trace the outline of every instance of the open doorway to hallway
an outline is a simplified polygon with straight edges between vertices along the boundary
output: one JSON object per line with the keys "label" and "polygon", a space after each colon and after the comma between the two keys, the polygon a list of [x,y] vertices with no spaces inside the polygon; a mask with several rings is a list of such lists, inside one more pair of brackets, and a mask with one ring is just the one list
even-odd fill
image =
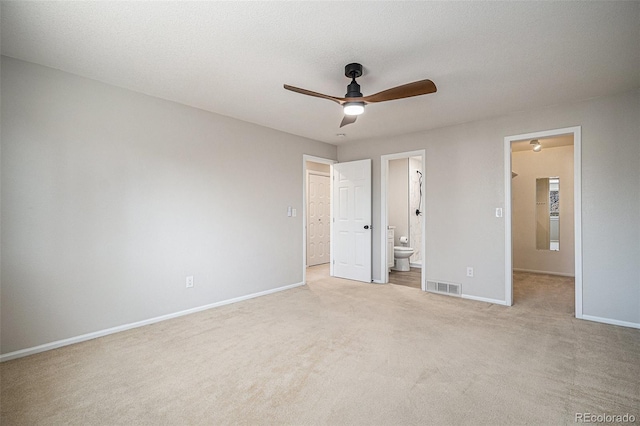
{"label": "open doorway to hallway", "polygon": [[[372,277],[372,245],[371,160],[367,159],[338,163],[336,161],[307,155],[303,155],[303,171],[304,175],[303,196],[303,280],[306,281],[307,263],[309,259],[322,255],[322,260],[315,263],[322,264],[329,260],[329,270],[331,276],[369,283],[373,282]],[[329,187],[323,182],[325,195],[322,208],[307,203],[315,197],[307,186],[307,181],[313,182],[313,177],[307,179],[307,175],[318,174],[314,163],[320,163],[319,166],[329,165],[330,176]],[[314,242],[313,230],[319,233],[317,225],[322,221],[323,248],[309,246],[308,241]],[[326,169],[320,171],[320,177],[325,177]],[[324,211],[321,217],[318,211]],[[328,232],[326,225],[327,221],[329,223]],[[313,226],[309,226],[310,219]]]}
{"label": "open doorway to hallway", "polygon": [[533,308],[548,309],[554,305],[559,314],[568,312],[581,318],[581,254],[580,231],[581,217],[579,198],[581,185],[579,172],[580,128],[570,128],[535,133],[505,138],[509,156],[506,171],[510,174],[504,194],[510,198],[505,202],[507,230],[506,248],[511,256],[506,255],[507,275],[507,304],[526,304]]}
{"label": "open doorway to hallway", "polygon": [[306,166],[306,186],[307,190],[306,211],[306,261],[308,267],[328,263],[330,262],[330,256],[331,196],[330,173],[330,165],[311,161],[307,161]]}
{"label": "open doorway to hallway", "polygon": [[[573,171],[573,134],[512,142],[512,207],[514,294],[514,303],[521,303],[524,298],[533,297],[551,300],[564,298],[554,290],[559,290],[558,285],[570,286],[573,294],[573,280],[575,267],[574,256]],[[538,283],[538,292],[534,286],[523,283]],[[518,290],[518,285],[528,288]],[[564,277],[560,281],[553,277]]]}
{"label": "open doorway to hallway", "polygon": [[303,154],[303,248],[303,257],[302,261],[303,275],[303,282],[307,280],[307,267],[312,266],[325,265],[331,275],[334,272],[330,263],[331,257],[331,177],[333,160]]}

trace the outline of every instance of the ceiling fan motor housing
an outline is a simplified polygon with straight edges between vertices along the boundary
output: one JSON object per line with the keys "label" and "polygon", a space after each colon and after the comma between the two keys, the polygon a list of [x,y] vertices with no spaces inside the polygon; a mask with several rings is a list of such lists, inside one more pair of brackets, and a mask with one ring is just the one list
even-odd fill
{"label": "ceiling fan motor housing", "polygon": [[361,97],[363,96],[360,90],[360,85],[354,79],[362,76],[363,68],[361,64],[356,63],[352,63],[345,66],[345,76],[352,79],[352,82],[348,85],[347,89],[346,98]]}

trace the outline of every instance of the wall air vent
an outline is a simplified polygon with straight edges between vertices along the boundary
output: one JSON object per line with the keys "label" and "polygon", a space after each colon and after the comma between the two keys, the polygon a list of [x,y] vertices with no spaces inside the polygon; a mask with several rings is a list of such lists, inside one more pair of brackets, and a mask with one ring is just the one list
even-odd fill
{"label": "wall air vent", "polygon": [[460,284],[447,283],[445,282],[427,281],[427,285],[426,290],[432,292],[440,294],[444,294],[452,296],[461,296],[461,288]]}

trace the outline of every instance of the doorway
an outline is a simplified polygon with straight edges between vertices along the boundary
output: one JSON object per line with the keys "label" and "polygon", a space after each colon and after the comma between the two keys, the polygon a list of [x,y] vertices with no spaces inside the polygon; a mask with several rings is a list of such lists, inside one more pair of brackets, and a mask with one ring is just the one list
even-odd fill
{"label": "doorway", "polygon": [[[331,207],[330,188],[330,166],[318,163],[308,162],[307,175],[307,201],[306,205],[307,233],[307,249],[306,254],[308,267],[322,264],[329,263],[330,259],[330,220],[331,216],[330,211]],[[319,172],[319,168],[324,170]]]}
{"label": "doorway", "polygon": [[[330,263],[331,249],[331,177],[333,160],[303,154],[303,212],[302,216],[303,228],[303,282],[306,282],[306,275],[307,267],[328,264]],[[333,274],[332,265],[329,265],[330,274]]]}
{"label": "doorway", "polygon": [[322,168],[321,175],[327,172],[325,166],[329,166],[330,176],[329,181],[330,189],[328,199],[329,209],[329,234],[330,242],[328,250],[330,276],[360,281],[370,283],[372,274],[371,244],[372,240],[371,211],[371,159],[338,163],[332,160],[303,154],[303,213],[302,218],[303,234],[303,282],[306,283],[307,263],[308,257],[307,252],[309,236],[308,211],[309,194],[306,178],[317,165]]}
{"label": "doorway", "polygon": [[514,282],[519,283],[532,280],[532,273],[542,289],[544,283],[557,281],[552,277],[564,277],[565,285],[574,279],[575,318],[582,318],[581,187],[581,165],[580,160],[581,140],[580,127],[573,127],[505,137],[505,303],[510,306],[514,301]]}
{"label": "doorway", "polygon": [[[418,288],[425,291],[426,262],[425,251],[426,244],[425,201],[425,150],[385,155],[381,156],[381,222],[382,226],[381,235],[381,254],[380,258],[381,270],[381,283],[393,283]],[[408,265],[399,265],[398,259],[394,259],[394,247],[407,247],[411,249],[411,256],[405,261],[400,261]]]}

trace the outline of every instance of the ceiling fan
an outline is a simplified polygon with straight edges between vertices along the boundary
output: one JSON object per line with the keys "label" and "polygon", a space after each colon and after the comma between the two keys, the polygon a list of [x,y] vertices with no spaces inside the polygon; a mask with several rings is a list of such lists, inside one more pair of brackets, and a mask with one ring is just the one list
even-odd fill
{"label": "ceiling fan", "polygon": [[360,90],[360,86],[355,79],[362,76],[363,68],[361,64],[356,63],[352,63],[345,66],[345,76],[352,79],[351,83],[347,86],[347,92],[344,98],[336,97],[319,93],[285,84],[284,88],[291,91],[311,96],[327,99],[337,103],[343,106],[343,110],[345,115],[340,125],[340,127],[356,122],[357,116],[364,112],[364,106],[367,104],[400,99],[427,94],[433,93],[437,91],[435,84],[430,80],[426,79],[406,84],[385,90],[369,96],[363,96]]}

